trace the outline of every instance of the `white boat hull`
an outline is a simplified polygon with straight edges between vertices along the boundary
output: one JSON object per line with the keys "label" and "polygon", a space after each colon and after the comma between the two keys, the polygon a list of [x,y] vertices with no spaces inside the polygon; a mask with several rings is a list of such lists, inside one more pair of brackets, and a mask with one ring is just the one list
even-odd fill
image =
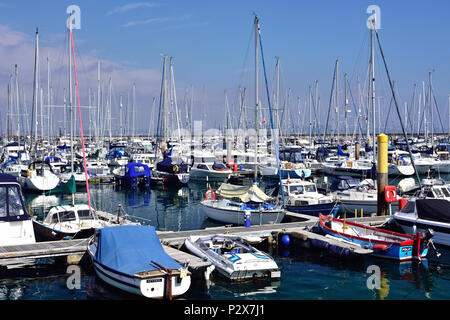
{"label": "white boat hull", "polygon": [[191,169],[189,173],[189,179],[191,180],[195,180],[206,181],[204,180],[213,181],[223,181],[227,179],[228,179],[229,175],[232,173],[231,170],[227,171],[215,171]]}
{"label": "white boat hull", "polygon": [[[165,296],[165,290],[167,278],[165,276],[155,277],[144,279],[130,276],[116,272],[104,266],[93,259],[96,250],[94,245],[90,244],[88,248],[89,255],[90,255],[93,262],[96,274],[100,279],[112,286],[129,293],[153,299],[163,299]],[[191,282],[191,276],[186,276],[179,281],[174,276],[170,282],[171,284],[171,291],[172,297],[176,297],[182,295],[189,289]]]}
{"label": "white boat hull", "polygon": [[388,167],[388,173],[389,175],[400,176],[409,176],[414,174],[414,167],[411,165],[407,165],[399,166],[395,164],[390,164]]}
{"label": "white boat hull", "polygon": [[60,179],[55,175],[51,173],[42,176],[38,176],[26,177],[18,176],[18,180],[24,190],[39,191],[48,191],[52,190],[58,186]]}
{"label": "white boat hull", "polygon": [[[203,200],[201,203],[203,211],[208,218],[228,224],[241,225],[245,224],[244,216],[245,214],[245,210],[240,210],[238,206],[236,209],[226,209],[218,206],[219,200]],[[254,210],[250,211],[251,215],[250,222],[251,225],[260,225],[269,224],[280,223],[284,217],[286,212],[280,209],[280,210],[261,211],[261,212]]]}

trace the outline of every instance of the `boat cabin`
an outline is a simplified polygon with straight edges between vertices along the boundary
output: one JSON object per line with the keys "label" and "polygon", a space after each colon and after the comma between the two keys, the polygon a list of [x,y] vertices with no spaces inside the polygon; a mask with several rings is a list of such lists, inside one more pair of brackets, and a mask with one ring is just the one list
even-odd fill
{"label": "boat cabin", "polygon": [[36,243],[31,218],[26,209],[22,195],[20,185],[14,176],[6,174],[0,174],[0,246]]}
{"label": "boat cabin", "polygon": [[74,206],[70,205],[59,205],[54,207],[50,209],[43,222],[45,224],[55,224],[67,222],[73,222],[80,223],[84,220],[97,220],[98,218],[96,214],[94,209],[89,210],[89,206],[86,204],[83,204]]}

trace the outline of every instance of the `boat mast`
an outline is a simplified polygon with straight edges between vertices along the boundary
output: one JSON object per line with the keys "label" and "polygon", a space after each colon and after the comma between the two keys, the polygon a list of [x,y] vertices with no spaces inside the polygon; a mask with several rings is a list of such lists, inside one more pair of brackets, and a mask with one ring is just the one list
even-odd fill
{"label": "boat mast", "polygon": [[31,147],[30,145],[31,151],[34,146],[34,152],[33,154],[35,158],[36,154],[36,141],[33,140],[36,139],[37,131],[37,102],[38,86],[38,82],[39,54],[39,35],[38,28],[36,28],[36,33],[35,56],[34,79],[33,102],[32,123],[31,121],[32,126],[32,130],[33,132],[31,136]]}
{"label": "boat mast", "polygon": [[375,19],[372,19],[371,22],[370,34],[371,42],[371,55],[370,60],[371,70],[370,68],[371,76],[370,74],[371,84],[370,86],[371,90],[371,97],[372,119],[372,131],[373,135],[372,140],[372,147],[373,155],[372,164],[376,163],[376,145],[375,140],[376,142],[375,120],[375,78],[374,71],[375,73],[374,62],[374,38],[373,33],[375,26]]}
{"label": "boat mast", "polygon": [[[19,97],[18,76],[18,66],[19,65],[15,64],[15,82],[16,98],[17,116],[17,129],[18,145],[20,148],[20,138],[21,140],[20,133],[20,116]],[[18,158],[19,162],[21,161],[19,156]]]}
{"label": "boat mast", "polygon": [[258,44],[259,32],[259,20],[257,16],[255,15],[254,23],[255,27],[255,129],[256,133],[255,146],[255,164],[254,181],[256,184],[258,171],[257,169],[257,165],[258,161],[257,162],[258,146],[258,109],[259,103],[258,80],[258,48],[259,42]]}
{"label": "boat mast", "polygon": [[[73,120],[73,97],[72,88],[73,90],[72,83],[72,52],[71,47],[72,29],[72,25],[69,19],[68,23],[69,39],[68,44],[70,45],[68,46],[69,52],[69,102],[70,124],[70,138],[71,144],[70,142],[71,148],[71,172],[73,178],[74,176],[74,154],[73,147],[74,143]],[[71,193],[72,205],[76,204],[75,203],[75,197],[74,193]]]}
{"label": "boat mast", "polygon": [[430,114],[431,122],[431,146],[433,149],[434,141],[434,127],[433,116],[433,112],[432,93],[432,79],[431,72],[429,72],[429,104],[430,110],[431,116]]}

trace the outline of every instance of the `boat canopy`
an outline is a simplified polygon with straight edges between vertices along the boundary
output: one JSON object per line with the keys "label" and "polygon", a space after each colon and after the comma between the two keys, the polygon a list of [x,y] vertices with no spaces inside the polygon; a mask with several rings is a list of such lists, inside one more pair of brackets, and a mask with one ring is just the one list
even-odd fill
{"label": "boat canopy", "polygon": [[428,220],[445,223],[450,223],[450,202],[445,199],[417,199],[416,204],[417,214],[419,219]]}
{"label": "boat canopy", "polygon": [[17,221],[30,220],[31,218],[26,209],[21,192],[21,188],[14,176],[7,174],[0,174],[0,221],[5,221],[12,222]]}
{"label": "boat canopy", "polygon": [[128,163],[127,165],[126,163],[125,175],[132,178],[136,177],[143,176],[151,177],[151,173],[149,168],[147,165],[140,163]]}
{"label": "boat canopy", "polygon": [[239,198],[243,202],[258,202],[263,203],[271,198],[265,194],[255,183],[250,186],[241,186],[223,183],[217,191],[217,194],[225,198],[229,198],[230,199],[235,198]]}
{"label": "boat canopy", "polygon": [[157,170],[160,171],[170,173],[186,173],[188,168],[187,164],[183,162],[181,158],[173,157],[169,157],[157,163]]}
{"label": "boat canopy", "polygon": [[153,226],[142,226],[132,225],[130,226],[121,226],[104,228],[98,229],[98,244],[96,253],[94,259],[106,267],[119,272],[130,275],[134,275],[141,272],[161,270],[161,268],[153,263],[154,262],[168,269],[180,269],[182,266],[168,255],[164,250]]}

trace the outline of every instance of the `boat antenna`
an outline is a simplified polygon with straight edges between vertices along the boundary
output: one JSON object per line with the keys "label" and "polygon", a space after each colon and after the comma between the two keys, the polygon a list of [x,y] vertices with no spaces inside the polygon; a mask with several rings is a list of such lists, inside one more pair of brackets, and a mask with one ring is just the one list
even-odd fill
{"label": "boat antenna", "polygon": [[392,97],[396,108],[397,113],[401,126],[403,134],[405,137],[407,147],[411,160],[411,162],[415,171],[419,186],[419,187],[422,192],[423,188],[423,187],[417,170],[415,164],[411,151],[410,145],[408,139],[402,119],[398,105],[390,75],[385,58],[381,45],[378,32],[376,28],[374,28],[375,33],[379,47],[381,55],[384,65],[385,69],[388,79],[390,87],[392,93]]}

